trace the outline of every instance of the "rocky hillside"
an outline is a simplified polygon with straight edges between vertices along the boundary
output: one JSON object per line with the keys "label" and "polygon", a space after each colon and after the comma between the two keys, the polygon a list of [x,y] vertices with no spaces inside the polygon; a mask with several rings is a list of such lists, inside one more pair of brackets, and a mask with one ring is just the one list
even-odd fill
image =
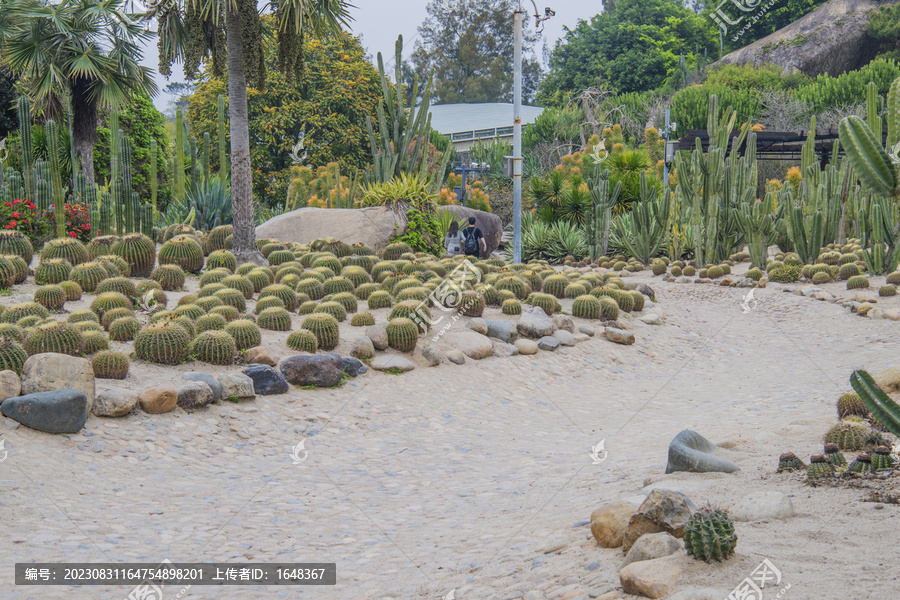
{"label": "rocky hillside", "polygon": [[825,73],[836,75],[861,67],[872,59],[873,45],[865,33],[870,11],[896,3],[900,0],[832,0],[787,26],[753,43],[723,57],[718,64],[775,64],[781,66],[786,73],[799,71],[811,77]]}

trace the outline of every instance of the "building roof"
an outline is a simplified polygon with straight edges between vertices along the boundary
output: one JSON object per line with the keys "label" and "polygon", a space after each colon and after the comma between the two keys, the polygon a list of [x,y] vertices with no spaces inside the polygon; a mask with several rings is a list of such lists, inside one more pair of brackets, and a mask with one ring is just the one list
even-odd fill
{"label": "building roof", "polygon": [[[432,128],[445,135],[451,135],[455,133],[507,128],[511,129],[513,125],[513,103],[482,103],[464,104],[452,104],[432,105],[430,109],[432,117]],[[543,111],[542,107],[522,105],[522,121],[523,125],[533,122]]]}

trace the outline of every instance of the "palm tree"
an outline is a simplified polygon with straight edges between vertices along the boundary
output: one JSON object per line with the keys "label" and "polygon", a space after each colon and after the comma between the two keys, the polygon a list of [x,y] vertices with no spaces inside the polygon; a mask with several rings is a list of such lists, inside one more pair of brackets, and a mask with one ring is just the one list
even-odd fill
{"label": "palm tree", "polygon": [[[158,25],[161,73],[168,76],[171,64],[176,60],[183,59],[186,78],[193,79],[202,60],[208,59],[215,75],[222,75],[227,65],[231,151],[231,175],[233,234],[233,251],[239,263],[247,261],[268,264],[256,248],[253,208],[247,93],[248,83],[263,86],[265,81],[262,38],[265,34],[256,0],[160,0],[148,15],[157,19]],[[271,4],[276,18],[280,69],[302,78],[302,38],[307,33],[317,34],[338,30],[350,20],[348,8],[352,6],[347,0],[274,0]]]}
{"label": "palm tree", "polygon": [[0,22],[0,40],[2,61],[10,71],[21,79],[37,110],[52,118],[59,118],[66,103],[71,103],[73,144],[81,154],[83,171],[88,182],[94,182],[93,153],[99,120],[98,111],[101,106],[116,107],[125,103],[132,91],[157,92],[150,69],[139,65],[141,54],[139,43],[152,34],[144,29],[140,22],[141,16],[124,12],[124,0],[65,0],[52,4],[37,0],[9,0],[3,4]]}

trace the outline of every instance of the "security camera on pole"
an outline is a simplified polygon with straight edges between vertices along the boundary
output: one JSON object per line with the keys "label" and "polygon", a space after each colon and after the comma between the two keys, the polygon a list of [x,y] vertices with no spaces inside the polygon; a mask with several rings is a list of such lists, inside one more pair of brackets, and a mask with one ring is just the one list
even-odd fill
{"label": "security camera on pole", "polygon": [[[504,165],[504,175],[513,177],[513,222],[514,244],[513,260],[517,263],[522,261],[521,226],[521,211],[522,177],[523,173],[522,162],[521,136],[522,132],[521,109],[522,83],[522,48],[523,24],[526,13],[522,8],[519,0],[518,8],[514,13],[514,90],[513,157],[505,157],[508,163]],[[544,17],[539,14],[535,0],[531,0],[535,11],[535,28],[540,27],[541,23],[554,16],[556,12],[548,7],[544,9]]]}

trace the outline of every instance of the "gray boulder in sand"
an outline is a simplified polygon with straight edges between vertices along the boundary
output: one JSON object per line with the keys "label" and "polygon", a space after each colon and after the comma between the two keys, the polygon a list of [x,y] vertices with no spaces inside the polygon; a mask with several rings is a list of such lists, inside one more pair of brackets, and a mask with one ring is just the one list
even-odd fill
{"label": "gray boulder in sand", "polygon": [[376,250],[386,247],[394,235],[402,235],[406,228],[406,219],[402,214],[385,207],[374,207],[347,209],[304,207],[272,218],[256,228],[256,239],[267,238],[277,239],[284,243],[291,242],[301,244],[308,244],[317,239],[331,237],[349,244],[361,242]]}
{"label": "gray boulder in sand", "polygon": [[522,313],[516,325],[519,335],[532,339],[539,339],[546,336],[551,336],[554,331],[552,322],[543,309],[537,306],[533,306]]}
{"label": "gray boulder in sand", "polygon": [[84,427],[88,412],[88,403],[86,395],[82,391],[71,389],[61,389],[52,391],[38,392],[6,399],[0,405],[0,411],[5,416],[33,429],[51,433],[76,433]]}
{"label": "gray boulder in sand", "polygon": [[714,444],[698,433],[691,430],[682,430],[670,443],[668,451],[668,461],[666,469],[667,474],[679,471],[694,472],[722,472],[731,473],[739,470],[738,466],[731,461],[712,455],[718,449]]}
{"label": "gray boulder in sand", "polygon": [[487,331],[486,335],[491,338],[495,338],[509,344],[514,343],[518,335],[515,322],[502,320],[484,319],[487,326]]}

